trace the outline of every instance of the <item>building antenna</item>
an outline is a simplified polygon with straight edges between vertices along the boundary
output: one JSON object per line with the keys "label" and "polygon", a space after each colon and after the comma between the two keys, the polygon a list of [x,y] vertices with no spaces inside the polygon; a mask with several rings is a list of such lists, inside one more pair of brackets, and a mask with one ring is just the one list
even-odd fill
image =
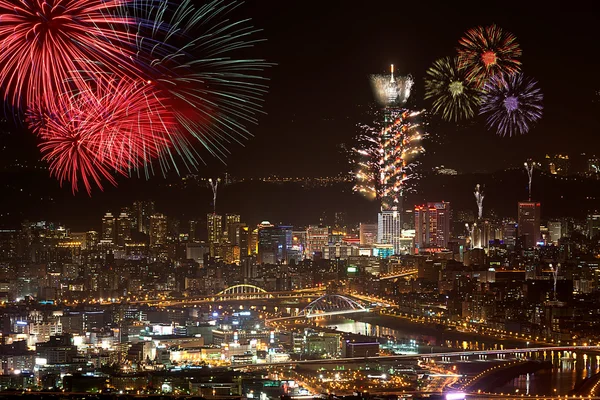
{"label": "building antenna", "polygon": [[483,212],[483,207],[484,193],[482,189],[481,188],[480,184],[477,184],[475,188],[474,194],[476,201],[476,202],[478,209],[478,219],[481,220]]}
{"label": "building antenna", "polygon": [[465,223],[465,226],[469,235],[470,239],[470,243],[469,245],[470,249],[473,249],[475,247],[474,244],[475,237],[473,236],[475,235],[476,223],[469,225],[469,223]]}
{"label": "building antenna", "polygon": [[215,179],[209,178],[208,181],[211,187],[213,194],[213,214],[216,214],[216,207],[217,197],[218,183],[220,182],[220,178]]}
{"label": "building antenna", "polygon": [[558,275],[560,264],[557,264],[556,268],[552,268],[554,284],[553,283],[554,295],[554,300],[556,303],[557,299],[557,283]]}
{"label": "building antenna", "polygon": [[529,198],[529,202],[533,201],[532,200],[532,183],[533,173],[535,164],[531,159],[524,163],[525,169],[527,170],[528,176],[528,184]]}

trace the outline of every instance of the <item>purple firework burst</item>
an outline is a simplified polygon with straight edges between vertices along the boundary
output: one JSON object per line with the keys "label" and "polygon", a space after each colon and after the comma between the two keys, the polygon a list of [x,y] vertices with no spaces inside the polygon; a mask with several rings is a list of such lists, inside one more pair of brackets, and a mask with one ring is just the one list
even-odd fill
{"label": "purple firework burst", "polygon": [[542,117],[543,111],[543,95],[536,81],[521,74],[513,74],[508,76],[502,75],[493,77],[485,84],[482,99],[482,104],[479,114],[486,116],[488,128],[496,130],[500,136],[510,136],[527,133],[532,125]]}

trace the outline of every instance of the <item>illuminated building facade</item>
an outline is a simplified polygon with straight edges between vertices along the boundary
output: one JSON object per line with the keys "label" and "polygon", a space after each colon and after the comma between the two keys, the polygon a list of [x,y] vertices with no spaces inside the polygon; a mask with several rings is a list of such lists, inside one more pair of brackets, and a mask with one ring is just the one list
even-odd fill
{"label": "illuminated building facade", "polygon": [[540,214],[541,204],[538,202],[518,202],[518,219],[517,224],[518,236],[522,239],[524,248],[531,248],[535,247],[537,242],[541,239],[540,234]]}
{"label": "illuminated building facade", "polygon": [[377,242],[378,226],[377,224],[372,224],[360,223],[359,231],[360,243],[361,246],[369,246],[374,244]]}
{"label": "illuminated building facade", "polygon": [[394,254],[401,254],[401,248],[400,241],[402,233],[401,213],[395,210],[383,210],[378,214],[377,235],[377,243],[387,245],[392,245],[394,250]]}
{"label": "illuminated building facade", "polygon": [[132,208],[133,209],[132,216],[137,227],[137,231],[142,233],[149,234],[150,228],[150,217],[155,213],[154,208],[154,201],[135,201]]}
{"label": "illuminated building facade", "polygon": [[317,253],[322,253],[324,247],[328,245],[329,241],[329,228],[313,225],[312,225],[307,228],[307,243],[306,247],[307,255],[306,253],[307,258],[313,259]]}
{"label": "illuminated building facade", "polygon": [[208,213],[207,216],[207,221],[208,243],[212,245],[219,243],[221,239],[223,230],[222,229],[222,215],[214,213]]}
{"label": "illuminated building facade", "polygon": [[167,217],[163,214],[158,213],[152,215],[150,219],[150,245],[154,246],[166,244],[167,234]]}
{"label": "illuminated building facade", "polygon": [[430,202],[425,205],[415,206],[415,248],[420,249],[430,247],[447,248],[450,237],[450,203],[441,201],[443,202]]}
{"label": "illuminated building facade", "polygon": [[116,223],[117,227],[117,245],[122,247],[131,240],[131,234],[132,220],[127,212],[121,212]]}
{"label": "illuminated building facade", "polygon": [[271,264],[286,263],[288,250],[290,250],[292,246],[292,227],[286,226],[272,226],[265,226],[259,229],[258,254],[258,261],[262,264]]}
{"label": "illuminated building facade", "polygon": [[600,234],[600,213],[596,212],[587,215],[587,234],[590,239],[594,238]]}
{"label": "illuminated building facade", "polygon": [[113,214],[109,212],[107,212],[102,219],[102,240],[106,242],[115,243],[116,225],[116,220]]}

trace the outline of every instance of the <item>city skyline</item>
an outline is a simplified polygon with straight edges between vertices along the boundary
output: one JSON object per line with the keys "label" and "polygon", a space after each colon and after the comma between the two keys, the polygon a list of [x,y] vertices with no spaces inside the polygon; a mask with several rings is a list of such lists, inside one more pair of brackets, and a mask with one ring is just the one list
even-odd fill
{"label": "city skyline", "polygon": [[0,398],[148,398],[270,400],[547,400],[600,398],[600,123],[600,85],[595,8],[575,2],[477,3],[310,0],[295,2],[216,0],[0,0],[0,88],[6,113],[0,129]]}

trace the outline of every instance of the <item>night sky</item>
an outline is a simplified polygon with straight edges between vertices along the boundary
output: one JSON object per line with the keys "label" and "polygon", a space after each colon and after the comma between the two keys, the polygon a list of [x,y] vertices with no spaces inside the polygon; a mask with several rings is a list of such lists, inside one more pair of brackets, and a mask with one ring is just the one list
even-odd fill
{"label": "night sky", "polygon": [[[438,58],[454,55],[457,42],[465,31],[478,25],[496,24],[516,35],[523,51],[523,71],[538,80],[545,97],[544,118],[527,135],[502,139],[486,129],[483,120],[477,119],[458,126],[431,116],[428,129],[432,139],[424,143],[427,153],[421,157],[422,168],[444,165],[465,172],[491,172],[521,165],[529,157],[541,158],[545,153],[600,154],[599,146],[600,76],[598,19],[592,2],[551,2],[547,1],[505,2],[431,2],[307,0],[302,1],[248,0],[233,14],[231,18],[251,18],[265,40],[243,55],[275,63],[266,73],[270,80],[270,90],[265,99],[265,114],[260,117],[259,125],[249,127],[254,136],[244,147],[233,143],[227,166],[208,156],[204,157],[207,164],[198,174],[205,176],[221,175],[226,171],[236,176],[257,177],[275,174],[282,176],[329,176],[351,171],[342,148],[353,146],[357,122],[370,122],[366,110],[373,101],[368,79],[369,74],[387,72],[392,62],[399,74],[411,74],[416,82],[409,102],[415,107],[427,108],[431,105],[423,100],[423,79],[427,68]],[[119,179],[119,187],[96,193],[92,203],[82,191],[73,199],[68,184],[60,192],[55,180],[39,172],[30,178],[44,181],[29,183],[43,193],[47,187],[69,199],[61,209],[55,195],[53,215],[64,215],[75,204],[80,204],[81,215],[100,204],[123,204],[125,195],[133,198],[139,193],[148,198],[165,186],[162,176],[154,177],[150,181]],[[40,158],[33,136],[14,127],[12,139],[5,137],[0,151],[4,162],[16,155],[31,159]],[[4,184],[18,190],[20,184],[4,180]],[[197,199],[204,206],[209,206],[209,199]]]}
{"label": "night sky", "polygon": [[252,1],[245,4],[245,12],[253,17],[256,26],[264,28],[264,36],[269,41],[256,49],[278,65],[270,71],[271,87],[266,104],[267,114],[255,130],[256,137],[243,150],[235,149],[228,168],[233,172],[263,174],[271,171],[284,175],[325,175],[347,170],[337,146],[341,143],[352,143],[356,121],[369,121],[362,111],[372,99],[367,76],[373,73],[385,73],[392,62],[400,73],[410,73],[416,82],[411,101],[419,107],[429,107],[429,103],[423,101],[423,79],[427,68],[438,58],[455,54],[456,45],[463,32],[475,26],[495,23],[516,35],[523,51],[523,71],[538,80],[545,97],[544,119],[524,137],[501,138],[486,129],[482,119],[460,127],[431,118],[429,130],[437,143],[429,143],[429,152],[422,161],[427,165],[446,165],[466,172],[477,170],[492,171],[519,164],[530,156],[542,156],[547,152],[595,152],[599,143],[598,97],[594,94],[600,88],[598,44],[600,38],[597,15],[589,2],[472,2],[440,1],[436,2],[360,1]]}

